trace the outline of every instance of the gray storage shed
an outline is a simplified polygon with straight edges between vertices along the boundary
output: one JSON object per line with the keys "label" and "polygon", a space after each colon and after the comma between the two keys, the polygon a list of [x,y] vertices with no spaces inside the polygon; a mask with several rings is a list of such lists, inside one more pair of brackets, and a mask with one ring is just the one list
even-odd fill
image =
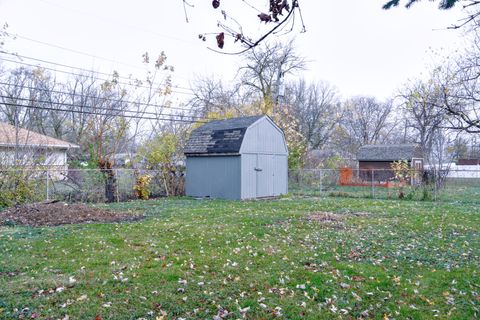
{"label": "gray storage shed", "polygon": [[186,192],[187,196],[231,199],[252,199],[277,196],[288,192],[288,151],[283,132],[268,116],[251,116],[224,120],[212,121],[194,130],[185,148],[186,164]]}

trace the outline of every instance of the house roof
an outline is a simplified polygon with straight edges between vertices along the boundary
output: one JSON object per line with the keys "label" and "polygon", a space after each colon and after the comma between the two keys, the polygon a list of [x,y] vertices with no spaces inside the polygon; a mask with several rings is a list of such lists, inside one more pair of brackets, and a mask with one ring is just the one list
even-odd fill
{"label": "house roof", "polygon": [[184,151],[185,155],[230,154],[238,154],[240,150],[246,130],[249,127],[264,116],[249,116],[220,120],[212,121],[192,131],[189,141],[188,141]]}
{"label": "house roof", "polygon": [[65,141],[54,138],[44,135],[25,129],[21,128],[17,128],[11,125],[6,123],[0,122],[0,146],[7,147],[13,147],[17,146],[24,147],[55,148],[60,149],[79,148],[79,146]]}
{"label": "house roof", "polygon": [[362,161],[387,161],[410,160],[413,158],[422,158],[421,150],[418,145],[414,144],[390,144],[386,145],[366,145],[361,147],[358,152],[357,156],[357,160]]}

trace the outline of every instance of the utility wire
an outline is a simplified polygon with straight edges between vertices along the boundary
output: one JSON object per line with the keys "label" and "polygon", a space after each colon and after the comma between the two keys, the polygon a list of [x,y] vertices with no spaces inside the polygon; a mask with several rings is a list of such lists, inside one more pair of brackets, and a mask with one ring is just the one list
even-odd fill
{"label": "utility wire", "polygon": [[[87,76],[84,74],[80,74],[62,70],[56,70],[56,69],[43,66],[36,65],[29,63],[22,62],[9,59],[2,58],[2,61],[5,61],[32,67],[40,67],[43,69],[61,73],[83,77]],[[118,81],[116,81],[117,84],[121,84],[129,86],[133,86],[137,88],[143,88],[151,90],[152,88],[147,86],[141,85],[137,85],[135,84]],[[112,80],[113,79],[108,79],[92,77],[92,79],[98,80],[100,81],[111,82]],[[180,91],[170,90],[174,93],[189,95],[193,95],[193,93],[182,92]]]}
{"label": "utility wire", "polygon": [[80,10],[62,6],[58,4],[43,0],[39,0],[42,2],[50,5],[51,6],[55,6],[60,8],[66,10],[78,13],[89,17],[93,17],[100,21],[104,23],[117,25],[129,29],[129,30],[133,28],[143,32],[152,34],[159,37],[169,39],[176,41],[185,43],[191,46],[199,46],[199,44],[169,35],[160,33],[134,24],[126,24],[116,20],[102,16],[93,14],[90,12],[85,12]]}
{"label": "utility wire", "polygon": [[[84,72],[97,74],[109,77],[113,76],[114,75],[108,73],[82,68],[64,64],[54,62],[41,59],[37,58],[30,57],[14,53],[10,53],[5,51],[0,50],[0,53],[3,54],[14,56],[23,59],[31,60],[57,66],[84,71]],[[135,79],[132,79],[128,77],[118,75],[116,78],[123,79],[129,81],[135,81]],[[187,90],[191,90],[192,89],[184,87],[176,86],[172,86],[172,88]],[[160,86],[161,84],[156,83],[152,83],[152,86]]]}
{"label": "utility wire", "polygon": [[[195,119],[195,118],[200,119],[206,119],[203,117],[198,116],[182,115],[176,114],[162,113],[147,111],[142,111],[128,110],[115,108],[99,107],[95,106],[93,107],[91,106],[92,109],[111,112],[112,111],[124,112],[135,113],[147,114],[156,116],[160,115],[165,116],[175,117],[179,117],[183,118],[183,117]],[[81,106],[69,103],[41,100],[27,98],[17,97],[12,97],[1,95],[0,94],[0,98],[7,99],[15,100],[28,101],[34,103],[38,103],[58,105],[62,106],[77,107]],[[209,118],[209,120],[216,120],[216,118]],[[118,102],[126,102],[124,101],[118,100]],[[62,111],[68,111],[67,109]],[[98,98],[101,99],[103,98]]]}
{"label": "utility wire", "polygon": [[17,107],[21,107],[31,109],[37,109],[53,111],[59,111],[75,113],[96,115],[107,116],[117,117],[130,118],[146,120],[159,120],[176,122],[197,123],[206,123],[207,121],[196,120],[174,119],[163,118],[153,117],[146,117],[142,116],[128,115],[108,114],[95,112],[82,110],[70,110],[58,108],[42,107],[38,107],[18,104],[12,103],[0,103],[7,106]]}
{"label": "utility wire", "polygon": [[140,70],[144,70],[144,69],[138,66],[124,62],[104,57],[99,56],[92,54],[65,47],[50,43],[37,40],[17,34],[13,34],[6,32],[4,33],[8,35],[8,36],[21,39],[32,42],[51,47],[78,54],[91,57],[102,60],[124,65],[133,68]]}
{"label": "utility wire", "polygon": [[[39,44],[50,47],[55,48],[69,52],[90,57],[97,59],[119,64],[140,70],[145,71],[145,69],[137,65],[135,65],[121,61],[118,61],[113,59],[95,55],[90,53],[84,52],[77,50],[54,44],[38,40],[33,39],[22,35],[5,32],[8,36],[21,39]],[[177,74],[175,76],[182,79],[189,80],[187,77]]]}
{"label": "utility wire", "polygon": [[176,107],[149,103],[139,102],[128,100],[115,99],[104,97],[99,98],[99,97],[91,95],[86,95],[77,93],[61,91],[35,87],[17,84],[11,84],[4,82],[0,81],[0,85],[17,87],[20,88],[26,88],[26,89],[42,91],[66,95],[71,96],[76,96],[86,98],[94,98],[101,99],[106,101],[115,102],[121,102],[128,103],[136,105],[150,106],[158,108],[162,108],[178,110],[183,111],[192,111],[192,109],[186,108]]}

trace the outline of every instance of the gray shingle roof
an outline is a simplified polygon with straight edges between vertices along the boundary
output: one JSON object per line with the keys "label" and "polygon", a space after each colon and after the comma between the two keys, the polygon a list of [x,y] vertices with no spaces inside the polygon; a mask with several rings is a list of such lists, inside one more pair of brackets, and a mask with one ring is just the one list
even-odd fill
{"label": "gray shingle roof", "polygon": [[264,116],[249,116],[222,120],[218,120],[212,121],[192,131],[190,138],[186,145],[184,153],[188,156],[196,155],[219,154],[238,154],[247,128]]}
{"label": "gray shingle roof", "polygon": [[412,144],[391,144],[389,145],[366,145],[361,147],[358,152],[357,156],[357,160],[362,161],[389,161],[406,160],[410,160],[413,158],[422,158],[421,151],[418,145]]}

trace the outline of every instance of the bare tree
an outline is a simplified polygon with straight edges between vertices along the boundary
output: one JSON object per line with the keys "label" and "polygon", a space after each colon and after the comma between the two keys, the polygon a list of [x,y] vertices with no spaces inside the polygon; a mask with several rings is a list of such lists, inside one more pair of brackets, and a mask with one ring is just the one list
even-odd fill
{"label": "bare tree", "polygon": [[192,108],[196,114],[204,117],[208,117],[208,114],[217,114],[221,117],[225,116],[229,113],[233,112],[237,114],[241,114],[244,108],[247,103],[246,98],[241,92],[241,85],[235,84],[230,88],[225,85],[221,80],[210,77],[204,77],[202,78],[197,78],[192,86],[192,91],[194,95],[188,103]]}
{"label": "bare tree", "polygon": [[305,69],[307,61],[296,53],[294,42],[291,41],[285,44],[279,43],[269,44],[267,43],[246,53],[244,60],[246,65],[240,67],[239,72],[242,85],[249,89],[251,95],[258,97],[261,102],[259,106],[260,112],[264,114],[272,114],[274,105],[279,102],[280,86],[282,80],[285,76],[296,72]]}
{"label": "bare tree", "polygon": [[354,97],[344,103],[344,113],[342,123],[356,140],[361,144],[373,144],[378,143],[387,135],[386,133],[392,128],[389,128],[388,118],[392,110],[392,104],[389,102],[384,103],[378,102],[374,97]]}
{"label": "bare tree", "polygon": [[421,147],[425,159],[431,160],[432,150],[434,142],[438,142],[441,137],[443,140],[442,131],[442,125],[445,121],[445,112],[435,106],[441,104],[441,94],[434,82],[430,80],[425,82],[419,81],[409,84],[403,89],[403,93],[400,96],[402,100],[402,108],[407,130],[411,130],[411,139]]}
{"label": "bare tree", "polygon": [[433,74],[434,74],[433,82],[434,80],[442,97],[442,99],[434,107],[445,111],[450,117],[450,128],[471,133],[480,133],[480,31],[475,30],[473,41],[470,49],[465,52],[454,62],[436,69]]}
{"label": "bare tree", "polygon": [[340,124],[337,128],[336,139],[337,148],[341,148],[343,152],[351,155],[355,154],[360,146],[370,144],[376,144],[384,142],[394,128],[394,124],[389,121],[392,110],[392,102],[380,102],[372,97],[360,97],[349,98],[343,105],[343,112]]}
{"label": "bare tree", "polygon": [[[170,92],[171,81],[169,77],[161,78],[167,73],[173,71],[172,67],[165,64],[166,57],[163,52],[154,63],[153,70],[148,73],[145,80],[146,85],[133,79],[131,84],[118,82],[119,76],[115,71],[110,80],[105,81],[95,78],[94,74],[74,74],[61,83],[56,78],[41,68],[30,69],[22,68],[11,70],[1,79],[4,85],[0,86],[0,117],[14,125],[59,138],[63,138],[82,146],[77,155],[87,158],[101,170],[105,178],[105,195],[108,202],[115,201],[116,178],[114,168],[116,154],[135,144],[142,132],[156,127],[161,119],[163,108],[159,101],[164,99]],[[149,63],[148,54],[144,54],[145,63]],[[148,121],[144,116],[148,109]],[[157,119],[148,124],[145,122]]]}
{"label": "bare tree", "polygon": [[341,105],[336,88],[325,82],[321,82],[308,85],[303,79],[298,82],[291,85],[287,92],[286,96],[290,101],[287,103],[292,106],[293,113],[299,122],[299,128],[308,144],[309,149],[322,149],[329,141],[335,127],[341,117]]}

